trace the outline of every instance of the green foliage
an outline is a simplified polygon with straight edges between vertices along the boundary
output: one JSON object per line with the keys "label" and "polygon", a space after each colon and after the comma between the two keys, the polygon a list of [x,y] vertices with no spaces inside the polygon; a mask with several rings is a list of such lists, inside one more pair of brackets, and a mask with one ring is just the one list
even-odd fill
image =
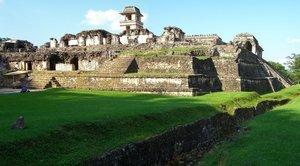
{"label": "green foliage", "polygon": [[283,89],[280,91],[268,94],[263,95],[262,98],[265,99],[292,99],[300,95],[300,85],[295,85],[288,88],[284,89]]}
{"label": "green foliage", "polygon": [[0,42],[4,42],[5,41],[10,40],[10,38],[1,38],[0,36]]}
{"label": "green foliage", "polygon": [[291,70],[291,76],[293,80],[297,83],[300,83],[300,54],[294,54],[290,57],[289,58],[288,56],[289,60],[288,64]]}
{"label": "green foliage", "polygon": [[281,64],[277,62],[275,62],[269,61],[269,63],[270,65],[284,76],[288,78],[292,77],[291,76],[291,73],[285,68],[286,67]]}
{"label": "green foliage", "polygon": [[177,47],[166,47],[151,49],[148,50],[136,49],[122,51],[120,54],[122,56],[157,56],[174,55],[187,55],[192,53],[197,56],[205,56],[206,54],[207,48],[202,46],[179,46]]}

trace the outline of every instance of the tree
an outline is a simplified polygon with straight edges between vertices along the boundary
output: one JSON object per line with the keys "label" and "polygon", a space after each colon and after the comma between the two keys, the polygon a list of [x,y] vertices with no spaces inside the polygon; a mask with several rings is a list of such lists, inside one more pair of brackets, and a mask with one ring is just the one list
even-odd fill
{"label": "tree", "polygon": [[1,38],[0,36],[0,42],[4,42],[8,40],[10,40],[10,38]]}
{"label": "tree", "polygon": [[277,62],[269,61],[269,64],[280,73],[284,76],[290,78],[291,78],[291,74],[290,71],[287,70],[284,65],[281,64]]}
{"label": "tree", "polygon": [[288,57],[289,60],[287,64],[288,64],[291,71],[291,77],[294,81],[296,83],[300,83],[300,54],[291,54],[293,55]]}

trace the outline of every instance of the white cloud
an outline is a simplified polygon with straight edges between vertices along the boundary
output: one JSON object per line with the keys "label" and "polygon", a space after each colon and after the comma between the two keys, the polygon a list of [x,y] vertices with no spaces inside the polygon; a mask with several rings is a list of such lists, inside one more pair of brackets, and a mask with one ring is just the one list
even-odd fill
{"label": "white cloud", "polygon": [[142,13],[143,15],[142,19],[140,20],[145,23],[145,21],[146,23],[149,16],[148,13]]}
{"label": "white cloud", "polygon": [[296,44],[300,43],[300,38],[288,38],[287,41],[289,44]]}
{"label": "white cloud", "polygon": [[[107,30],[111,31],[110,30],[115,32],[120,31],[121,31],[121,28],[119,24],[123,17],[119,14],[119,11],[111,9],[106,11],[98,10],[99,11],[93,10],[88,10],[85,16],[85,20],[82,23],[94,26],[101,26],[111,28]],[[143,18],[142,19],[143,22],[147,21],[148,15],[149,14],[145,13]]]}

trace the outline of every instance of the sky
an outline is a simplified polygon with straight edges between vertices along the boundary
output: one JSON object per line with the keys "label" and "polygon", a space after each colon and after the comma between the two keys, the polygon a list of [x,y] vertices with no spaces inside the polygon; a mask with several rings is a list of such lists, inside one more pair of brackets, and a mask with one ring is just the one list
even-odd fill
{"label": "sky", "polygon": [[258,40],[260,44],[265,50],[263,56],[266,60],[270,60],[282,63],[286,61],[286,57],[294,53],[300,53],[300,0],[228,0],[175,0],[171,1],[167,0],[65,0],[0,0],[0,37],[7,37],[15,39],[25,39],[39,46],[49,41],[49,38],[54,37],[58,39],[66,33],[71,33],[75,34],[83,30],[98,29],[104,29],[108,31],[116,33],[120,32],[119,23],[120,18],[119,14],[125,6],[132,5],[139,7],[144,16],[145,27],[157,35],[161,35],[165,26],[176,26],[181,28],[187,35],[206,34],[217,34],[226,42],[231,41],[235,35],[245,32],[253,34]]}

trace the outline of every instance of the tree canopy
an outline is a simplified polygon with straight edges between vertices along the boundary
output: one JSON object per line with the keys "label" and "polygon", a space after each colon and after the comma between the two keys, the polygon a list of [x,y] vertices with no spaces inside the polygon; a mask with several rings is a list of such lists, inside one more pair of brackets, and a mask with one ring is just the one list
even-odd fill
{"label": "tree canopy", "polygon": [[289,61],[288,62],[289,67],[291,71],[291,75],[292,79],[296,82],[294,83],[300,83],[300,54],[293,54],[292,56],[288,57]]}
{"label": "tree canopy", "polygon": [[277,62],[269,61],[269,63],[270,65],[284,76],[290,78],[291,78],[291,74],[290,71],[287,70],[285,66]]}

